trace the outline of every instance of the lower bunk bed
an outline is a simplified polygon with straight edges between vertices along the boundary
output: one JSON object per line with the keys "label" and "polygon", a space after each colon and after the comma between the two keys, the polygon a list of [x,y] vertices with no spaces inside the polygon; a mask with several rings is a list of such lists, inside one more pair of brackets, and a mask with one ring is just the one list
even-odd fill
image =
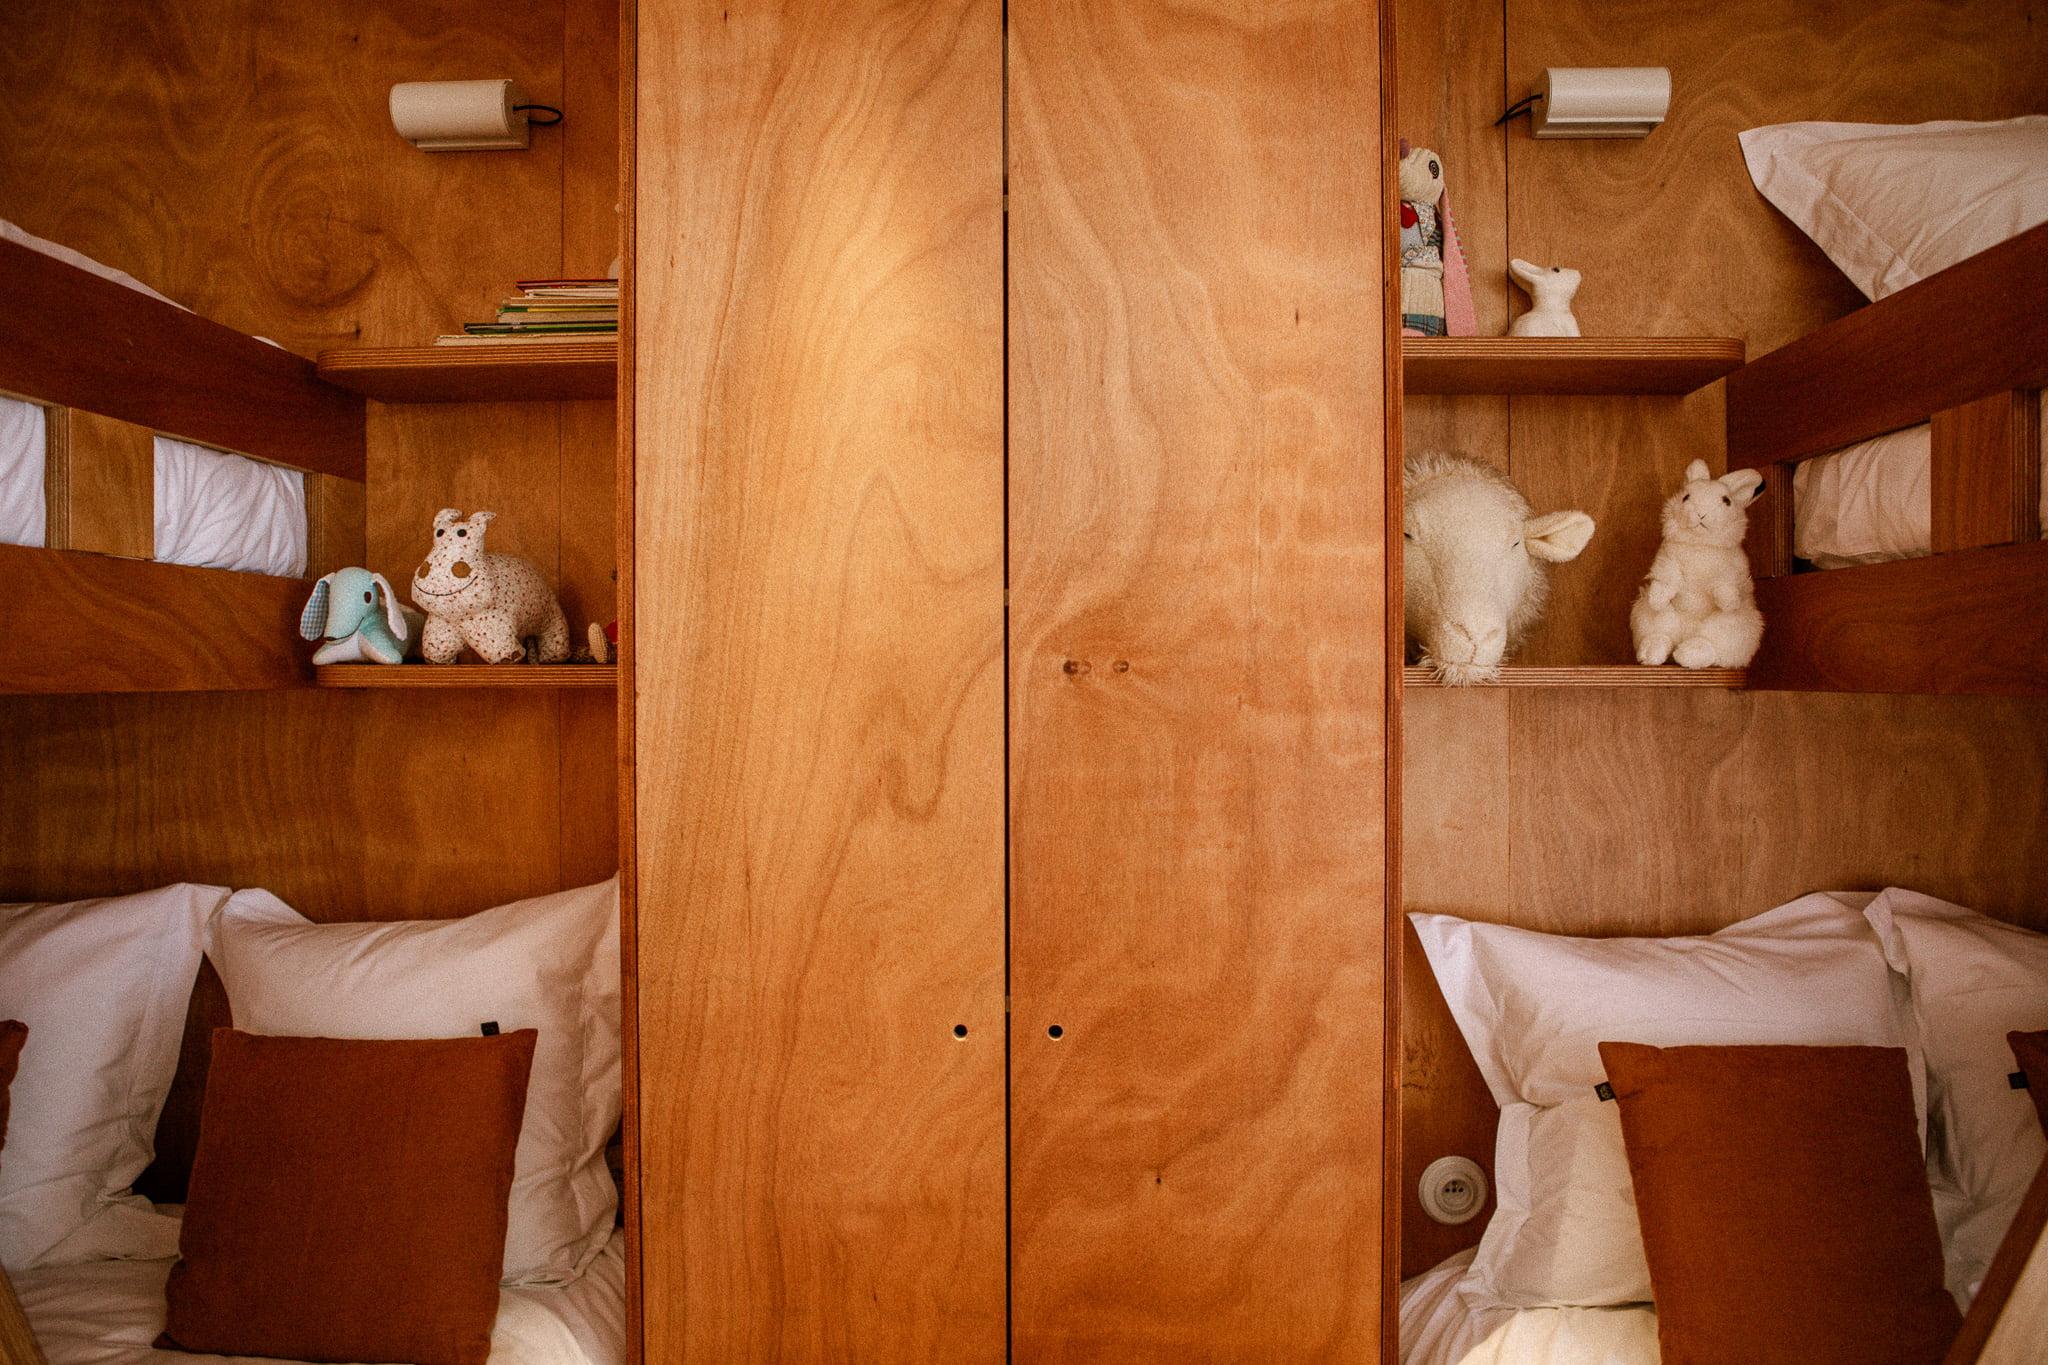
{"label": "lower bunk bed", "polygon": [[1660,1359],[1972,1362],[2007,1323],[2048,1307],[2048,1276],[2027,1290],[2020,1269],[2048,1252],[2048,935],[1898,887],[1879,893],[1815,893],[1704,936],[1590,939],[1419,913],[1409,916],[1431,974],[1498,1113],[1492,1164],[1495,1208],[1477,1243],[1403,1283],[1399,1300],[1402,1365],[1647,1365]]}
{"label": "lower bunk bed", "polygon": [[[48,1365],[189,1365],[193,1362],[252,1359],[157,1349],[154,1344],[165,1326],[165,1285],[172,1259],[100,1261],[28,1271],[13,1278],[25,1322]],[[615,1232],[598,1258],[569,1286],[503,1286],[490,1342],[490,1365],[627,1365],[624,1232]]]}
{"label": "lower bunk bed", "polygon": [[623,1041],[618,894],[615,879],[448,919],[314,923],[265,890],[182,884],[97,900],[0,904],[0,1291],[0,1343],[22,1341],[7,1365],[136,1365],[202,1359],[485,1365],[624,1365],[629,1359],[627,1263],[614,1144],[621,1120]]}

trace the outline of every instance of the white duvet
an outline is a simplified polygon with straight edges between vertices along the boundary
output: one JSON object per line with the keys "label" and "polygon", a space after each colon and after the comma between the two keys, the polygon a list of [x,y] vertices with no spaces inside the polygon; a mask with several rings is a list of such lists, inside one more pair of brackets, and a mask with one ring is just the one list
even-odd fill
{"label": "white duvet", "polygon": [[1475,1253],[1467,1249],[1402,1284],[1400,1296],[1400,1360],[1403,1365],[1656,1365],[1660,1358],[1654,1309],[1647,1305],[1601,1308],[1574,1307],[1517,1309],[1497,1307],[1475,1309],[1458,1293]]}
{"label": "white duvet", "polygon": [[[164,1325],[164,1284],[172,1262],[168,1260],[102,1261],[25,1271],[12,1276],[15,1291],[50,1365],[203,1365],[207,1362],[254,1359],[155,1350],[151,1344]],[[576,1281],[566,1286],[503,1288],[492,1340],[491,1365],[625,1365],[624,1235],[615,1232],[607,1247]]]}

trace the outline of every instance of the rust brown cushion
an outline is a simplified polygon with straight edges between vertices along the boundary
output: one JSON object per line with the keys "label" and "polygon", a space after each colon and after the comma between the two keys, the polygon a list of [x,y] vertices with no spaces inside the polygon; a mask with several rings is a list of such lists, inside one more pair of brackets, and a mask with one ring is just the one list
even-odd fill
{"label": "rust brown cushion", "polygon": [[511,1180],[536,1032],[530,1028],[487,1038],[376,1041],[264,1036],[217,1029],[180,1246],[181,1256],[166,1285],[167,1323],[158,1347],[314,1361],[405,1361],[425,1365],[484,1365],[496,1316]]}
{"label": "rust brown cushion", "polygon": [[0,1150],[4,1150],[9,1114],[8,1093],[17,1070],[22,1049],[28,1034],[27,1026],[19,1020],[0,1021]]}
{"label": "rust brown cushion", "polygon": [[2020,1069],[2027,1079],[2028,1093],[2042,1125],[2044,1135],[2048,1135],[2048,1030],[2031,1032],[2012,1032],[2008,1034],[2008,1041]]}
{"label": "rust brown cushion", "polygon": [[1602,1041],[1599,1050],[1617,1100],[1656,1304],[1663,1365],[1743,1362],[1747,1365],[1929,1365],[1939,1360],[1960,1325],[1960,1312],[1944,1287],[1942,1250],[1918,1137],[1918,1119],[1904,1050],[1866,1047],[1702,1046],[1668,1048]]}

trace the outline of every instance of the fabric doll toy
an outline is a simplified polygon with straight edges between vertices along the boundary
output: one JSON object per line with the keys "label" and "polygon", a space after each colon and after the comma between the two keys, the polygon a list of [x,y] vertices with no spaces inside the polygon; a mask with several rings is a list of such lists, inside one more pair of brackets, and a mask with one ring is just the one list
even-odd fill
{"label": "fabric doll toy", "polygon": [[1440,156],[1428,148],[1409,149],[1404,139],[1399,167],[1400,201],[1401,290],[1403,334],[1413,336],[1472,335],[1477,330],[1468,269],[1451,215]]}

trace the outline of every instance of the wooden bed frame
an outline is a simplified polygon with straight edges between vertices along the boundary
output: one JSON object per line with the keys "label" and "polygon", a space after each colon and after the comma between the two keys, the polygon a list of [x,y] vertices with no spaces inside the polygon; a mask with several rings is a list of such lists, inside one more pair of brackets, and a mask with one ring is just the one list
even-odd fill
{"label": "wooden bed frame", "polygon": [[[1734,372],[1727,381],[1727,467],[1763,469],[1767,484],[1754,542],[1760,606],[1769,626],[1749,673],[1749,687],[1778,690],[2048,695],[2048,542],[2041,541],[2038,505],[2041,472],[2037,390],[2048,382],[2048,225],[2040,226],[1839,320]],[[1800,461],[1919,422],[1931,422],[1932,554],[1923,558],[1816,572],[1798,572],[1792,554],[1792,474]]]}
{"label": "wooden bed frame", "polygon": [[267,689],[310,685],[313,676],[298,647],[296,626],[307,589],[302,580],[147,562],[153,550],[153,435],[157,432],[242,453],[305,473],[311,574],[360,556],[365,462],[364,399],[319,379],[311,361],[11,241],[0,241],[0,286],[17,306],[0,312],[0,391],[43,405],[48,414],[48,548],[0,547],[0,694]]}

